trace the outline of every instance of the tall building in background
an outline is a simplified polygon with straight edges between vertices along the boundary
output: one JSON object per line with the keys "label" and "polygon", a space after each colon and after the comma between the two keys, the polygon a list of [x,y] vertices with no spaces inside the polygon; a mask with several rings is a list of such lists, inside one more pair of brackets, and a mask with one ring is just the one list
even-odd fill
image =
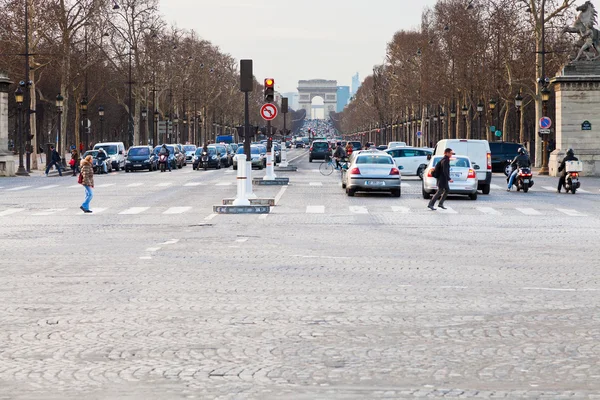
{"label": "tall building in background", "polygon": [[336,112],[342,112],[347,104],[348,104],[350,97],[350,87],[348,86],[338,86],[337,89],[337,101]]}
{"label": "tall building in background", "polygon": [[361,84],[359,76],[359,75],[358,71],[352,78],[352,84],[350,96],[354,96],[357,92]]}
{"label": "tall building in background", "polygon": [[287,93],[282,93],[282,96],[288,98],[288,107],[294,110],[298,110],[299,108],[299,94],[296,92],[285,92]]}

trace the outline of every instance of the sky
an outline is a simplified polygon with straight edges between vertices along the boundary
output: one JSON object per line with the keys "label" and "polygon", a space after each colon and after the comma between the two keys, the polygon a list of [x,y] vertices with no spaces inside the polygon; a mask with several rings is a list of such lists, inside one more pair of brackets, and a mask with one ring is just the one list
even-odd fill
{"label": "sky", "polygon": [[160,0],[160,10],[168,22],[185,29],[194,29],[202,39],[208,40],[238,60],[247,58],[253,60],[253,72],[259,82],[268,77],[274,78],[277,91],[283,93],[296,91],[298,80],[311,79],[322,79],[337,80],[338,85],[351,86],[352,76],[358,71],[361,81],[372,72],[373,65],[383,63],[387,44],[397,30],[418,28],[423,8],[434,5],[437,0],[309,0],[299,1],[281,0],[277,1],[259,0]]}

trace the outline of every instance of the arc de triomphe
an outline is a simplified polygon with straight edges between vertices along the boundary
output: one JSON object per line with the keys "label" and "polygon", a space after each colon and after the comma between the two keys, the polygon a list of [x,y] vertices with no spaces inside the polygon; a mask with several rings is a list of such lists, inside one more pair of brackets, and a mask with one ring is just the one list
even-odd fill
{"label": "arc de triomphe", "polygon": [[329,116],[331,112],[336,112],[337,98],[337,80],[312,79],[314,80],[301,80],[298,82],[299,104],[300,108],[306,110],[307,117],[310,118],[312,114],[312,101],[314,97],[319,96],[324,99],[324,116],[326,120]]}

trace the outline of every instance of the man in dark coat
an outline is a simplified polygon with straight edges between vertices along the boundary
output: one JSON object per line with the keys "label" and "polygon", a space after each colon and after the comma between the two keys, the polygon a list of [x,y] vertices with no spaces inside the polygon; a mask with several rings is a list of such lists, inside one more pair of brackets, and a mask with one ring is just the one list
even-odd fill
{"label": "man in dark coat", "polygon": [[434,176],[436,177],[437,181],[438,190],[428,204],[428,209],[435,211],[434,205],[437,200],[440,199],[438,206],[443,209],[447,209],[444,206],[444,202],[448,196],[449,188],[449,182],[452,182],[450,175],[450,157],[455,153],[449,148],[444,149],[444,157],[439,161],[434,170]]}
{"label": "man in dark coat", "polygon": [[45,171],[45,175],[48,176],[49,171],[52,166],[56,167],[58,171],[60,176],[62,176],[62,172],[60,162],[61,162],[61,158],[57,151],[56,151],[54,146],[51,146],[51,152],[49,156],[51,161],[49,162],[47,167]]}
{"label": "man in dark coat", "polygon": [[558,169],[560,176],[558,184],[557,192],[560,193],[565,184],[567,174],[566,169],[566,162],[571,161],[578,161],[578,158],[574,156],[574,152],[573,149],[569,148],[566,153],[566,155],[563,159]]}

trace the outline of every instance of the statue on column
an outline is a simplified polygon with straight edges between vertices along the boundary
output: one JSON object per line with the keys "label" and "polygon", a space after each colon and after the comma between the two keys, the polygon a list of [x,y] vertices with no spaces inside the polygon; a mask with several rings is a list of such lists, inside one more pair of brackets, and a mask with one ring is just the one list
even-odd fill
{"label": "statue on column", "polygon": [[572,61],[580,61],[584,56],[586,61],[597,61],[600,57],[600,31],[594,27],[597,21],[597,12],[591,1],[585,1],[587,2],[575,9],[580,13],[571,27],[565,27],[564,31],[570,33],[575,33],[579,35],[580,39],[576,44],[576,46],[579,50],[577,55]]}

